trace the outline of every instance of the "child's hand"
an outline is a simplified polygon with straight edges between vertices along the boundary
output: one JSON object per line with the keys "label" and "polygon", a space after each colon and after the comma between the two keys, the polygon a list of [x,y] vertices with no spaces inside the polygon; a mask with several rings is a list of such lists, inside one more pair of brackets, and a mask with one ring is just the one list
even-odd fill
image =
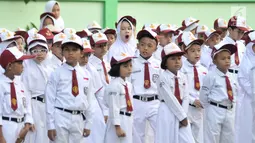
{"label": "child's hand", "polygon": [[104,116],[105,123],[107,123],[108,117],[109,116]]}
{"label": "child's hand", "polygon": [[30,124],[29,130],[33,132],[35,131],[35,127],[33,123],[31,126]]}
{"label": "child's hand", "polygon": [[83,134],[84,137],[88,137],[89,136],[91,131],[88,129],[84,129]]}
{"label": "child's hand", "polygon": [[115,126],[117,136],[120,137],[125,137],[126,135],[124,131],[119,127],[121,126]]}
{"label": "child's hand", "polygon": [[23,126],[23,130],[22,128],[19,134],[19,137],[16,141],[17,143],[22,142],[25,138],[25,137],[28,132],[30,128],[31,124],[26,123],[24,127]]}
{"label": "child's hand", "polygon": [[5,139],[2,135],[0,138],[0,143],[6,143]]}
{"label": "child's hand", "polygon": [[56,130],[55,129],[53,130],[48,130],[48,136],[51,141],[54,141],[56,138]]}
{"label": "child's hand", "polygon": [[193,104],[198,108],[203,108],[201,102],[200,101],[196,99]]}
{"label": "child's hand", "polygon": [[181,122],[180,120],[180,129],[182,127],[186,127],[188,125],[188,121],[186,117],[185,120],[184,118]]}

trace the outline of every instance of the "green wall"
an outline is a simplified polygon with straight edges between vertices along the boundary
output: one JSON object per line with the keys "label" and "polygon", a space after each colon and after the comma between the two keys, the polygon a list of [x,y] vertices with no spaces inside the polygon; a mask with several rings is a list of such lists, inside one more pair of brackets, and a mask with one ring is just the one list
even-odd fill
{"label": "green wall", "polygon": [[[168,23],[180,25],[182,20],[189,16],[192,16],[201,20],[200,23],[212,27],[213,22],[216,18],[220,17],[228,19],[235,13],[238,13],[247,18],[247,24],[255,28],[255,19],[253,17],[255,6],[255,0],[247,0],[243,1],[239,0],[200,0],[118,0],[95,0],[59,0],[61,5],[61,14],[65,21],[66,27],[71,27],[80,30],[86,27],[88,23],[92,22],[94,20],[103,26],[114,27],[114,21],[124,15],[131,15],[138,19],[138,29],[140,29],[144,23]],[[31,22],[35,23],[39,28],[39,16],[44,10],[45,0],[37,0],[37,2],[30,2],[26,5],[22,0],[16,0],[8,1],[0,0],[0,28],[3,27],[14,31],[17,27],[23,28]]]}

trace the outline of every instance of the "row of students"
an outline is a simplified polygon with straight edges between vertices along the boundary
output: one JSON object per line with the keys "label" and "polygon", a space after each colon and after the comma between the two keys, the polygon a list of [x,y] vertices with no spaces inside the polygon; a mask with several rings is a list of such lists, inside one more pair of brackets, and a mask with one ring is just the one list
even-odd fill
{"label": "row of students", "polygon": [[[107,128],[110,131],[105,134],[109,142],[122,142],[122,138],[117,138],[127,135],[124,140],[130,143],[130,129],[109,120],[115,120],[117,111],[111,112],[115,109],[119,111],[126,116],[134,116],[134,134],[139,136],[131,137],[137,142],[144,142],[144,132],[145,120],[149,120],[154,131],[156,141],[161,142],[165,133],[169,135],[172,130],[166,131],[162,125],[160,120],[164,120],[163,116],[174,117],[171,123],[166,122],[171,127],[180,125],[180,129],[171,134],[176,142],[194,142],[193,137],[197,140],[201,122],[195,123],[191,116],[195,116],[192,111],[188,112],[187,107],[190,106],[190,111],[195,106],[194,112],[200,115],[201,108],[204,108],[207,116],[205,116],[204,138],[205,142],[232,142],[234,134],[233,121],[235,115],[233,109],[235,100],[230,95],[236,94],[237,80],[232,80],[236,78],[237,68],[229,70],[233,74],[228,77],[229,61],[229,56],[235,52],[236,47],[232,45],[228,45],[226,38],[218,45],[213,48],[215,48],[211,54],[213,63],[216,65],[215,71],[212,75],[208,74],[202,84],[201,78],[206,72],[199,69],[199,56],[198,52],[202,42],[194,37],[192,33],[185,32],[179,36],[182,43],[182,48],[186,53],[185,58],[180,58],[184,53],[173,43],[167,44],[162,49],[163,53],[161,65],[165,70],[161,78],[159,63],[152,55],[156,48],[158,42],[155,33],[149,30],[145,30],[138,33],[137,37],[139,42],[137,51],[138,57],[131,62],[128,60],[118,67],[129,66],[126,74],[121,73],[116,84],[126,84],[125,78],[130,74],[130,65],[132,62],[133,70],[131,75],[132,93],[130,87],[124,88],[126,94],[134,98],[132,110],[128,109],[128,104],[123,104],[119,108],[114,108],[115,104],[125,103],[123,99],[118,102],[114,96],[121,96],[125,92],[110,88],[116,86],[112,80],[113,85],[108,85],[110,82],[110,78],[107,73],[110,67],[104,59],[104,56],[107,52],[107,37],[102,33],[96,33],[92,35],[90,42],[94,53],[89,59],[88,63],[94,66],[100,79],[95,82],[101,81],[103,85],[96,85],[92,88],[93,80],[85,67],[83,74],[79,72],[81,68],[77,65],[81,56],[82,44],[80,37],[69,33],[76,33],[70,29],[64,29],[69,32],[68,37],[64,38],[67,42],[62,41],[61,48],[66,61],[60,68],[56,68],[49,80],[47,74],[44,68],[39,69],[42,78],[48,82],[46,89],[49,89],[49,100],[46,93],[46,101],[49,105],[47,112],[48,121],[47,126],[49,138],[58,142],[62,142],[68,138],[73,141],[74,139],[81,140],[81,135],[86,136],[90,134],[89,125],[92,120],[90,115],[93,111],[88,107],[86,103],[91,101],[90,96],[84,101],[87,108],[80,106],[67,106],[65,102],[60,102],[65,99],[57,94],[64,95],[63,91],[67,90],[67,99],[76,99],[75,102],[82,103],[82,100],[76,101],[77,91],[82,91],[80,99],[88,94],[98,94],[96,98],[106,121],[108,117]],[[134,46],[130,46],[134,43],[134,26],[135,21],[130,17],[123,17],[117,24],[117,40],[113,45],[120,48],[115,54],[110,58],[112,69],[115,65],[124,62],[119,58],[114,56],[119,55],[123,58],[130,54],[122,49],[133,50],[131,53],[135,54]],[[47,48],[51,44],[46,39],[37,34],[32,34],[31,38],[38,40],[28,39],[28,52],[36,54],[35,62],[37,67],[45,66],[42,61],[47,60],[46,53],[50,53]],[[244,21],[241,17],[232,17],[229,23],[229,40],[241,40],[245,26]],[[190,30],[194,33],[196,27],[197,20],[190,20],[183,23],[185,27],[184,31]],[[187,67],[193,64],[193,73],[183,67],[183,73],[188,75],[189,80],[177,72],[181,67],[182,59]],[[84,124],[81,114],[83,110],[88,108],[88,110],[85,130],[74,127]],[[43,119],[39,119],[37,123],[33,123],[40,133],[40,127],[44,127]],[[172,90],[165,93],[159,89],[169,84]],[[222,126],[210,126],[217,121],[212,121],[216,116]],[[200,85],[202,88],[201,94],[202,105],[198,99],[198,91]],[[234,57],[236,66],[238,61],[242,59],[242,55],[238,54]],[[73,115],[73,120],[77,119],[77,124],[72,124],[72,120],[70,120],[70,111]],[[30,92],[32,100],[41,102],[39,98],[42,94],[34,98]],[[197,92],[189,92],[185,90],[186,86],[190,87]],[[61,117],[67,117],[55,122],[55,114]],[[190,125],[187,119],[189,113],[191,115],[189,119],[194,136],[191,135]],[[71,126],[76,130],[67,134],[66,129],[70,130]],[[218,132],[213,137],[211,132],[211,128]],[[171,80],[164,81],[165,77],[172,75]],[[227,118],[220,115],[225,112],[229,112]],[[219,86],[223,94],[217,94]],[[29,67],[29,61],[24,63],[25,67]],[[131,123],[133,117],[129,117],[127,122]],[[160,80],[159,86],[155,86],[159,78]],[[195,26],[191,25],[189,21],[194,21]],[[229,119],[229,122],[223,122],[222,119]],[[225,80],[226,86],[222,84],[221,80]],[[227,95],[221,99],[218,95]],[[132,100],[125,97],[126,102],[130,100],[132,104]],[[85,88],[76,85],[82,85],[86,84]],[[138,80],[143,76],[145,80]],[[83,77],[84,72],[88,77]],[[210,39],[213,36],[207,34]],[[216,90],[216,98],[213,94]],[[223,65],[222,59],[226,60]],[[232,85],[228,84],[229,79]],[[170,113],[163,112],[170,110]],[[189,83],[194,79],[194,83]],[[94,105],[90,102],[89,106]],[[32,109],[36,110],[35,105]],[[83,80],[89,83],[87,85]],[[44,46],[40,45],[41,41]],[[177,114],[179,111],[182,115]],[[189,74],[194,75],[193,78]],[[103,98],[107,98],[105,102]],[[72,71],[75,68],[76,72]],[[177,76],[177,79],[172,77]],[[168,104],[172,102],[175,104]]]}

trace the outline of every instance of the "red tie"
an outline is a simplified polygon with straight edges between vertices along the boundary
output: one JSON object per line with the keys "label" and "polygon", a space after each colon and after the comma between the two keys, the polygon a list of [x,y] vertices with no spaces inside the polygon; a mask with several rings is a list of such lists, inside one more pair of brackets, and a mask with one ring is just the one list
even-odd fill
{"label": "red tie", "polygon": [[16,92],[15,87],[13,81],[11,84],[10,82],[11,96],[11,107],[14,111],[18,108],[17,101]]}
{"label": "red tie", "polygon": [[238,49],[238,45],[236,44],[234,45],[237,47],[237,51],[235,53],[235,64],[238,65],[239,65],[240,60],[239,62]]}
{"label": "red tie", "polygon": [[151,85],[150,80],[150,75],[149,70],[148,63],[143,63],[145,64],[144,67],[144,88],[146,89],[150,88]]}
{"label": "red tie", "polygon": [[128,87],[127,85],[123,85],[125,88],[125,96],[127,108],[127,111],[132,112],[130,111],[134,111],[133,110],[130,98],[129,94]]}
{"label": "red tie", "polygon": [[78,83],[76,74],[76,70],[74,69],[72,72],[72,94],[76,97],[79,93]]}
{"label": "red tie", "polygon": [[109,80],[108,77],[107,72],[104,61],[102,61],[103,70],[104,70],[105,79],[107,83],[108,84],[109,84]]}
{"label": "red tie", "polygon": [[178,79],[179,78],[175,77],[175,90],[174,94],[177,99],[178,100],[181,105],[182,103],[182,101],[180,95],[180,91],[179,86]]}
{"label": "red tie", "polygon": [[194,66],[194,86],[196,90],[200,90],[200,84],[197,70],[196,66]]}
{"label": "red tie", "polygon": [[233,94],[231,85],[228,77],[226,75],[225,80],[226,78],[226,84],[228,97],[231,102],[233,101]]}

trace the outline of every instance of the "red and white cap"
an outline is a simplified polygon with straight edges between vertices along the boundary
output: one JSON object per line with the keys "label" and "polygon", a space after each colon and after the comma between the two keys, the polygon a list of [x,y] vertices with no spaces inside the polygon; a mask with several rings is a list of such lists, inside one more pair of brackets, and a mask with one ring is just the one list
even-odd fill
{"label": "red and white cap", "polygon": [[182,25],[182,29],[185,31],[190,31],[196,28],[198,25],[199,20],[196,19],[192,17],[190,17],[186,18],[184,21],[183,19]]}
{"label": "red and white cap", "polygon": [[76,32],[76,34],[82,38],[88,37],[92,35],[94,33],[92,33],[86,28],[81,31]]}
{"label": "red and white cap", "polygon": [[66,37],[67,36],[63,33],[58,33],[60,34],[55,35],[53,39],[53,44],[57,43],[58,42],[62,42]]}
{"label": "red and white cap", "polygon": [[176,25],[170,24],[165,25],[167,24],[160,24],[157,29],[158,33],[164,33],[175,32],[178,28]]}
{"label": "red and white cap", "polygon": [[198,39],[190,32],[185,31],[184,33],[183,31],[182,38],[182,39],[186,47],[185,49],[186,51],[189,47],[190,48],[191,45],[195,43],[199,45],[202,45],[204,41],[202,39]]}
{"label": "red and white cap", "polygon": [[65,28],[63,31],[64,34],[67,35],[71,35],[75,34],[76,36],[75,32],[76,34],[76,30],[72,28]]}
{"label": "red and white cap", "polygon": [[235,45],[223,42],[220,42],[219,44],[215,46],[215,50],[213,51],[212,58],[214,58],[216,54],[220,53],[222,51],[229,51],[231,55],[235,53],[237,51],[237,47]]}
{"label": "red and white cap", "polygon": [[228,27],[234,26],[243,31],[248,31],[248,28],[247,27],[245,18],[244,18],[240,16],[234,16],[229,20],[228,25]]}
{"label": "red and white cap", "polygon": [[19,28],[15,31],[15,36],[19,35],[20,36],[21,36],[26,43],[27,39],[29,36],[26,30]]}
{"label": "red and white cap", "polygon": [[41,46],[48,50],[48,45],[46,43],[39,41],[34,41],[36,42],[32,42],[32,43],[28,45],[28,51],[29,51],[33,48],[37,46]]}
{"label": "red and white cap", "polygon": [[151,36],[155,39],[157,44],[158,44],[158,37],[157,33],[151,30],[151,29],[145,28],[147,29],[144,29],[138,32],[137,37],[138,41],[139,40],[146,35],[150,35]]}
{"label": "red and white cap", "polygon": [[49,25],[48,25],[44,28],[48,28],[51,32],[55,34],[55,33],[59,33],[63,30],[59,27],[55,26],[51,24]]}
{"label": "red and white cap", "polygon": [[133,58],[136,58],[133,56],[131,56],[127,54],[122,52],[123,53],[121,53],[118,55],[116,55],[112,56],[110,63],[111,67],[112,66],[116,64],[118,64],[129,61],[130,60]]}
{"label": "red and white cap", "polygon": [[0,34],[4,32],[8,31],[10,31],[5,28],[0,28]]}
{"label": "red and white cap", "polygon": [[176,45],[176,44],[172,42],[172,43],[167,44],[163,49],[161,55],[162,59],[166,56],[173,55],[177,55],[175,54],[180,55],[186,54]]}
{"label": "red and white cap", "polygon": [[249,40],[249,42],[251,42],[255,43],[255,31],[251,32],[248,34]]}
{"label": "red and white cap", "polygon": [[111,34],[115,35],[116,34],[116,30],[115,29],[111,29],[107,27],[108,28],[103,29],[102,32],[102,33],[107,34]]}
{"label": "red and white cap", "polygon": [[155,24],[151,23],[153,24],[145,24],[142,29],[150,29],[155,32],[157,32],[157,28],[159,25],[160,24]]}
{"label": "red and white cap", "polygon": [[77,35],[76,34],[72,34],[70,35],[66,35],[66,37],[62,42],[61,48],[62,47],[63,48],[65,44],[69,43],[73,43],[78,45],[82,51],[83,49],[82,42],[81,38]]}
{"label": "red and white cap", "polygon": [[54,37],[53,33],[47,28],[42,28],[44,29],[41,29],[38,33],[42,35],[48,40],[52,40]]}
{"label": "red and white cap", "polygon": [[29,45],[36,41],[39,41],[43,43],[47,43],[47,41],[45,37],[43,35],[36,33],[37,34],[29,35],[29,36],[27,40],[27,44]]}
{"label": "red and white cap", "polygon": [[205,25],[198,25],[196,32],[198,34],[202,34],[206,32],[209,28]]}
{"label": "red and white cap", "polygon": [[33,29],[28,30],[28,32],[27,32],[29,36],[33,36],[33,35],[38,33],[38,30],[35,28],[31,28]]}
{"label": "red and white cap", "polygon": [[5,49],[1,55],[0,60],[0,65],[5,69],[8,64],[16,61],[22,61],[27,59],[31,59],[35,57],[36,56],[30,55],[25,55],[21,52],[20,52],[16,46],[14,47],[7,48],[6,51]]}
{"label": "red and white cap", "polygon": [[95,21],[91,22],[93,23],[88,24],[87,28],[88,30],[92,30],[96,29],[101,30],[103,28]]}
{"label": "red and white cap", "polygon": [[106,43],[108,42],[107,36],[103,33],[100,32],[93,34],[90,39],[90,44],[92,45]]}
{"label": "red and white cap", "polygon": [[206,42],[212,35],[216,34],[220,35],[223,33],[221,31],[217,31],[214,29],[208,29],[205,33],[205,37],[206,41],[205,39]]}
{"label": "red and white cap", "polygon": [[83,50],[84,53],[90,53],[95,51],[92,49],[91,48],[90,41],[89,40],[85,38],[81,38],[82,42],[82,45],[84,49]]}
{"label": "red and white cap", "polygon": [[15,37],[15,33],[11,31],[7,30],[7,31],[1,33],[0,36],[2,42],[7,41],[15,40],[19,38],[23,38],[19,35],[16,35]]}
{"label": "red and white cap", "polygon": [[214,23],[214,29],[221,28],[228,28],[227,21],[221,18],[219,18],[215,20]]}

